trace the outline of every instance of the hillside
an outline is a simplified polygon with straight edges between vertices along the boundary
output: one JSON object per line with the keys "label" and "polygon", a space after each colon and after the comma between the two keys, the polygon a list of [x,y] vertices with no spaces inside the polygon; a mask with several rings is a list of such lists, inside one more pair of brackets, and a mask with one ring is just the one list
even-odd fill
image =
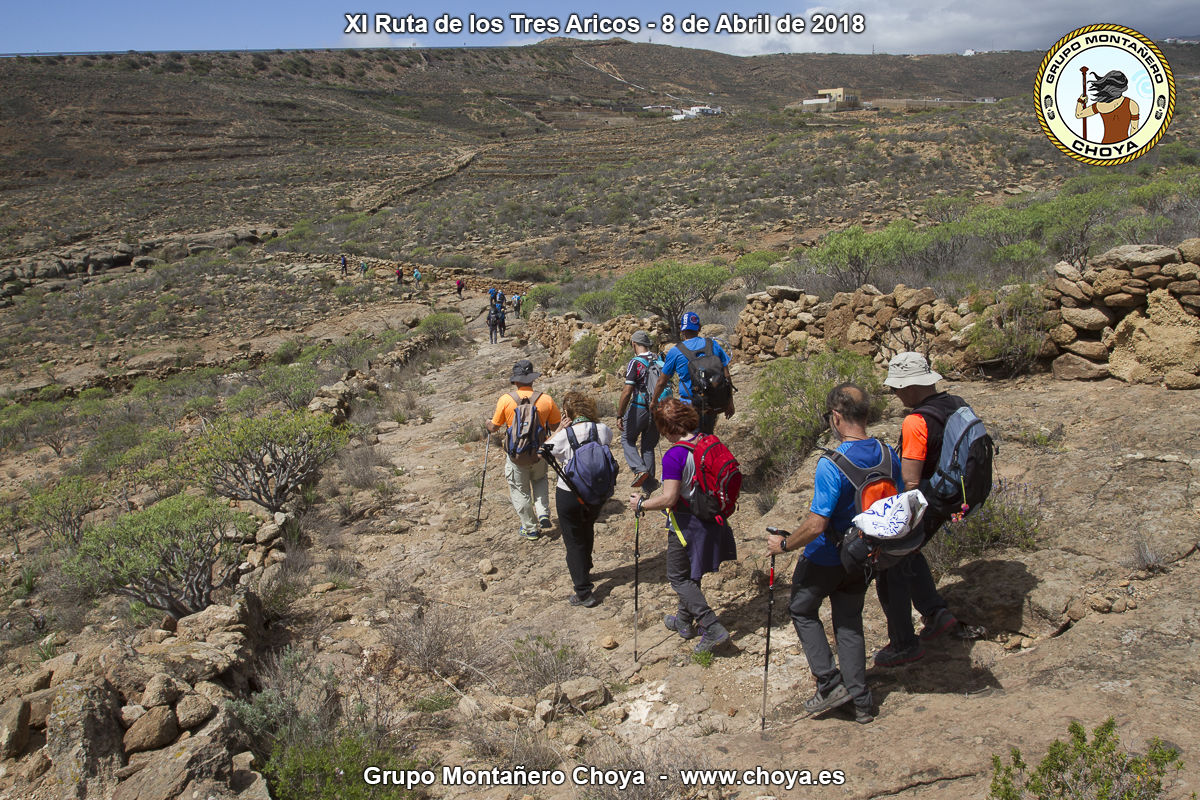
{"label": "hillside", "polygon": [[[0,61],[0,573],[0,800],[126,800],[441,797],[493,800],[795,798],[950,800],[988,796],[993,757],[1018,747],[1032,765],[1077,721],[1091,731],[1111,716],[1123,746],[1142,754],[1158,736],[1183,758],[1158,797],[1183,800],[1200,789],[1196,686],[1200,430],[1200,48],[1166,48],[1180,83],[1170,135],[1144,160],[1106,172],[1063,159],[1042,136],[1026,97],[1040,53],[921,57],[800,55],[747,58],[614,40],[511,48],[35,57]],[[758,422],[780,365],[837,362],[873,385],[897,342],[928,350],[948,389],[971,401],[1001,449],[988,513],[948,526],[928,552],[949,605],[965,624],[909,666],[867,671],[880,714],[867,726],[840,715],[804,717],[813,682],[786,611],[795,555],[779,558],[769,622],[765,527],[794,527],[809,509],[821,412],[811,439],[792,440]],[[596,526],[596,608],[573,608],[558,528],[531,542],[518,537],[498,441],[482,433],[517,359],[532,359],[544,392],[588,391],[612,425],[630,331],[646,327],[668,347],[674,321],[620,311],[613,282],[663,258],[713,284],[689,303],[732,354],[738,413],[717,425],[748,478],[733,523],[739,556],[703,583],[732,638],[707,662],[662,626],[676,599],[665,578],[665,531],[651,515],[636,525],[625,504],[628,470]],[[890,96],[1002,97],[1001,103],[919,113],[792,114],[781,107],[820,88],[841,85]],[[441,770],[571,770],[602,771],[583,786],[447,786]],[[497,344],[487,343],[487,289],[534,298]],[[725,116],[676,124],[637,110],[670,97],[724,106]],[[779,786],[770,770],[841,770],[844,786]],[[417,771],[417,792],[364,784],[362,766]],[[863,612],[868,656],[888,639],[873,588]],[[895,443],[904,411],[890,396],[871,431]],[[603,770],[646,770],[649,787],[605,786]],[[679,782],[689,768],[736,769],[738,780]],[[771,629],[766,719],[760,719],[768,623]],[[230,479],[236,446],[246,445],[252,465]],[[816,379],[787,400],[825,397]],[[267,475],[246,498],[246,474]],[[289,466],[313,452],[313,472]]]}

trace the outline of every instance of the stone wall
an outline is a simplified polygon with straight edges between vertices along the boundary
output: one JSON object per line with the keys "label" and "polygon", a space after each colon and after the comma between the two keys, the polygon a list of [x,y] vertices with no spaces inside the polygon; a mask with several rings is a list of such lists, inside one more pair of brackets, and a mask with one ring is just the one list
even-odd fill
{"label": "stone wall", "polygon": [[[536,364],[542,374],[552,375],[570,371],[570,348],[577,341],[590,333],[598,337],[598,361],[604,363],[606,354],[609,360],[623,361],[632,356],[630,338],[637,329],[646,330],[657,342],[667,342],[671,335],[671,328],[661,317],[638,318],[632,315],[622,315],[598,324],[583,321],[575,312],[569,312],[562,316],[551,316],[539,309],[530,313],[523,336],[525,341],[536,342],[547,350],[549,358]],[[719,326],[709,326],[705,335],[720,336],[725,330]]]}

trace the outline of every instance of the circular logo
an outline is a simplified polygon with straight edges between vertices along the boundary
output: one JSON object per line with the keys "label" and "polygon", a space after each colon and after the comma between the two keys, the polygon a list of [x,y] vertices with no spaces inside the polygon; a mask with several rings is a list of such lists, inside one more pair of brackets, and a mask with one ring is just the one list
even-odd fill
{"label": "circular logo", "polygon": [[1174,111],[1176,96],[1174,77],[1168,64],[1155,43],[1136,31],[1120,25],[1101,24],[1078,28],[1060,39],[1048,52],[1038,70],[1035,88],[1037,116],[1043,130],[1060,151],[1082,162],[1094,165],[1113,165],[1129,162],[1152,149],[1165,133]]}

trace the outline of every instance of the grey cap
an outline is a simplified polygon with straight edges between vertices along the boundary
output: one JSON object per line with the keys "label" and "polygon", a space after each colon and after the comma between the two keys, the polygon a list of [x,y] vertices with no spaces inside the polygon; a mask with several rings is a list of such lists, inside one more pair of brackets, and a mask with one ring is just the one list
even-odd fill
{"label": "grey cap", "polygon": [[919,353],[909,351],[898,354],[891,359],[888,366],[888,373],[884,385],[894,389],[904,388],[910,386],[931,386],[942,380],[942,376],[931,369],[927,359]]}
{"label": "grey cap", "polygon": [[639,330],[634,332],[631,338],[632,343],[635,344],[646,347],[652,346],[652,341],[649,333],[644,330]]}
{"label": "grey cap", "polygon": [[513,369],[510,379],[510,383],[514,383],[522,385],[531,385],[536,378],[540,377],[540,373],[535,371],[531,361],[524,359],[515,363]]}

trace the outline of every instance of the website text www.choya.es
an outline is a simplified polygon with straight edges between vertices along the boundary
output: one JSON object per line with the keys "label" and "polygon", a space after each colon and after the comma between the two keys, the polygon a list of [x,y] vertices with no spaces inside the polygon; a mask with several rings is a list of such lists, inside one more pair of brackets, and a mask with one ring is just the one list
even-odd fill
{"label": "website text www.choya.es", "polygon": [[369,766],[363,770],[362,780],[369,785],[384,785],[412,789],[437,785],[458,786],[611,786],[619,789],[675,780],[687,786],[771,786],[789,790],[800,786],[840,786],[845,784],[846,776],[843,770],[769,769],[760,766],[746,769],[678,769],[669,773],[632,769],[606,769],[594,766],[582,765],[570,770],[552,769],[530,769],[520,766],[509,769],[491,768],[464,768],[460,766],[443,766],[439,769],[423,769],[395,770]]}

